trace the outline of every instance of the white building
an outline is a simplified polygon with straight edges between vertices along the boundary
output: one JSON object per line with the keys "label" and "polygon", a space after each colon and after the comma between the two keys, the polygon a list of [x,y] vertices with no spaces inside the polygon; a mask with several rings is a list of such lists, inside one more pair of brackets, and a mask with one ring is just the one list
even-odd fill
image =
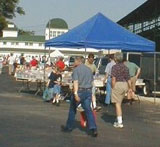
{"label": "white building", "polygon": [[48,40],[54,38],[67,32],[68,32],[68,26],[66,22],[62,19],[58,18],[57,18],[50,20],[47,25],[46,27],[45,34],[45,40]]}
{"label": "white building", "polygon": [[45,36],[38,36],[22,35],[18,35],[18,30],[14,24],[8,24],[8,26],[2,31],[3,35],[0,39],[0,54],[8,54],[12,52],[13,53],[17,54],[21,53],[34,54],[38,52],[40,52],[44,50],[44,48]]}
{"label": "white building", "polygon": [[3,37],[17,37],[18,35],[18,30],[14,24],[13,23],[9,23],[8,26],[9,27],[6,27],[3,31],[2,29]]}

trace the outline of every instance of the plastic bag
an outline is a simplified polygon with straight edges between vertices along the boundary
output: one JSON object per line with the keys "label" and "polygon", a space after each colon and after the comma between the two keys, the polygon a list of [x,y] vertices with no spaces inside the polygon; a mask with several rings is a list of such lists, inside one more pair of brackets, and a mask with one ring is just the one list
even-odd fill
{"label": "plastic bag", "polygon": [[46,88],[43,93],[43,100],[46,101],[50,101],[53,97],[53,89],[51,88]]}

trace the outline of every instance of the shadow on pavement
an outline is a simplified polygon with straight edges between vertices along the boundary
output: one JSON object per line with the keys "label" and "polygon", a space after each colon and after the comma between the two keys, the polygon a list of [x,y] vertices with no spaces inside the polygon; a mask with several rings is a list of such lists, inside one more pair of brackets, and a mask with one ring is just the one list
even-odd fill
{"label": "shadow on pavement", "polygon": [[114,115],[108,114],[106,112],[102,113],[101,119],[102,118],[106,123],[110,123],[113,124],[115,120],[116,116]]}

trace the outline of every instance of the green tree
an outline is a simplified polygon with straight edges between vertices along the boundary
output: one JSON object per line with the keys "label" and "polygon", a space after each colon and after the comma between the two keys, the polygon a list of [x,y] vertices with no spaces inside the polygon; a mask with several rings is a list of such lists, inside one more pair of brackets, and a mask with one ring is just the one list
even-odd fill
{"label": "green tree", "polygon": [[32,35],[30,36],[35,35],[35,32],[33,31],[25,31],[21,29],[19,29],[18,34],[21,35]]}
{"label": "green tree", "polygon": [[18,6],[19,2],[19,0],[0,0],[0,36],[1,34],[1,33],[4,28],[5,26],[6,28],[7,23],[7,19],[14,19],[12,18],[16,16],[16,14],[24,15],[25,13],[23,9],[23,8]]}

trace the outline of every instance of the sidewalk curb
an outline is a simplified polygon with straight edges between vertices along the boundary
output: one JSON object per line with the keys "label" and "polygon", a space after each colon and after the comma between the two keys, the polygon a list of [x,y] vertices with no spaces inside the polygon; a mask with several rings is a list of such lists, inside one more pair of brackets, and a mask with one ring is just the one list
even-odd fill
{"label": "sidewalk curb", "polygon": [[160,98],[149,97],[139,96],[141,102],[142,101],[146,101],[150,102],[154,104],[160,104]]}

